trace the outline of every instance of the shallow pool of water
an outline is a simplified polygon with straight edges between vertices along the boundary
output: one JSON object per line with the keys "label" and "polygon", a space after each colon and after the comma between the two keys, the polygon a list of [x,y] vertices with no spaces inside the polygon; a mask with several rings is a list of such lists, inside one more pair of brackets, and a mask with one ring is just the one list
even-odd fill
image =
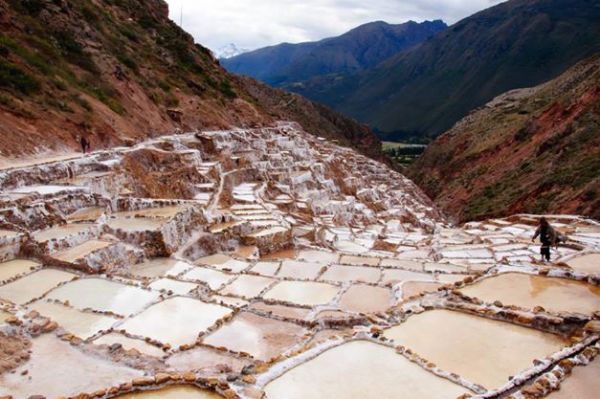
{"label": "shallow pool of water", "polygon": [[284,260],[278,273],[277,276],[282,278],[303,279],[315,279],[319,274],[324,264],[320,263],[305,262],[301,261],[291,260]]}
{"label": "shallow pool of water", "polygon": [[241,275],[222,289],[220,293],[224,295],[232,295],[247,298],[251,298],[259,296],[259,294],[275,281],[275,280],[265,277],[250,275]]}
{"label": "shallow pool of water", "polygon": [[88,308],[98,311],[109,311],[121,315],[126,316],[139,311],[147,305],[158,298],[160,294],[157,292],[146,290],[111,281],[98,278],[84,278],[62,286],[50,294],[47,298],[60,300],[61,302],[69,301],[70,305],[79,309],[84,309]]}
{"label": "shallow pool of water", "polygon": [[346,265],[334,265],[329,267],[327,271],[319,279],[325,281],[350,282],[360,282],[377,283],[381,277],[381,273],[379,269],[375,267],[345,266]]}
{"label": "shallow pool of water", "polygon": [[341,296],[339,305],[342,310],[361,313],[367,313],[382,312],[389,308],[392,304],[392,299],[391,292],[387,288],[375,287],[367,285],[362,285],[353,285]]}
{"label": "shallow pool of water", "polygon": [[33,268],[40,266],[37,262],[26,260],[17,259],[6,262],[0,263],[0,282],[11,279],[21,274],[25,273],[29,271]]}
{"label": "shallow pool of water", "polygon": [[172,258],[155,258],[140,264],[132,265],[130,271],[133,275],[141,277],[148,277],[150,278],[168,276],[174,277],[194,267],[192,264]]}
{"label": "shallow pool of water", "polygon": [[567,264],[574,269],[585,273],[596,274],[600,274],[600,253],[593,253],[580,256],[567,261]]}
{"label": "shallow pool of water", "polygon": [[589,314],[600,309],[600,287],[577,281],[565,279],[515,273],[507,273],[485,279],[471,286],[460,289],[465,294],[472,297],[477,297],[487,302],[492,302],[499,300],[506,305],[515,305],[520,307],[532,309],[536,306],[541,306],[548,310],[574,312]]}
{"label": "shallow pool of water", "polygon": [[78,311],[60,304],[51,303],[41,300],[35,302],[27,307],[32,309],[49,318],[56,322],[67,331],[84,340],[94,335],[102,330],[107,330],[119,320],[108,316]]}
{"label": "shallow pool of water", "polygon": [[282,281],[269,290],[263,297],[267,299],[279,300],[294,303],[301,305],[313,306],[321,304],[326,304],[332,301],[338,293],[339,288],[330,284],[310,282],[286,281]]}
{"label": "shallow pool of water", "polygon": [[265,390],[269,399],[328,399],[333,398],[356,399],[372,398],[385,399],[396,399],[400,398],[423,399],[455,398],[469,391],[465,388],[432,374],[398,354],[393,349],[367,341],[355,341],[328,350],[311,360],[301,364],[266,385]]}
{"label": "shallow pool of water", "polygon": [[124,322],[120,327],[131,334],[155,339],[163,343],[168,343],[174,346],[194,343],[200,333],[205,331],[219,319],[230,313],[231,309],[218,305],[205,303],[195,299],[183,297],[174,297],[153,305],[134,317]]}
{"label": "shallow pool of water", "polygon": [[221,396],[213,392],[192,386],[171,386],[163,389],[151,391],[145,391],[123,395],[115,397],[119,399],[215,399],[222,398]]}
{"label": "shallow pool of water", "polygon": [[23,304],[41,296],[61,283],[69,281],[77,276],[74,274],[53,269],[43,269],[23,277],[15,281],[0,287],[0,298],[5,299],[17,304]]}
{"label": "shallow pool of water", "polygon": [[205,343],[217,347],[223,346],[233,351],[250,353],[254,358],[265,361],[284,352],[295,344],[300,342],[306,330],[298,325],[262,317],[251,313],[243,312],[236,316],[234,320],[211,334],[202,341]]}
{"label": "shallow pool of water", "polygon": [[555,335],[507,323],[447,310],[432,310],[410,317],[406,322],[385,331],[385,337],[394,340],[396,345],[403,345],[444,370],[456,373],[472,382],[480,384],[488,389],[499,388],[508,382],[508,377],[532,367],[534,358],[542,358],[555,352],[569,343]]}

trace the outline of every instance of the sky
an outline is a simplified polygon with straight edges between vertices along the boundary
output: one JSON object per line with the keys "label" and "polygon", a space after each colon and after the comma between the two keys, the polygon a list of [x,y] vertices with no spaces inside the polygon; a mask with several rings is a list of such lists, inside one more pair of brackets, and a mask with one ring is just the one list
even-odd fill
{"label": "sky", "polygon": [[196,42],[216,51],[232,42],[238,47],[250,50],[284,42],[294,43],[317,40],[328,37],[336,36],[364,23],[381,20],[391,23],[400,23],[412,20],[419,22],[425,20],[441,19],[451,24],[478,11],[499,3],[504,0],[315,0],[168,0],[171,18],[179,24],[183,6],[183,28],[194,36]]}

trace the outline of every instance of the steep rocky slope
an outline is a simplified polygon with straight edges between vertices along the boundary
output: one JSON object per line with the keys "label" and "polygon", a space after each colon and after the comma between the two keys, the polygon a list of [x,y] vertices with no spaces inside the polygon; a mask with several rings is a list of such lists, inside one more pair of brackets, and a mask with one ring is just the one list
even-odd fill
{"label": "steep rocky slope", "polygon": [[377,67],[345,78],[326,79],[320,78],[295,89],[298,93],[333,107],[366,123],[381,132],[380,137],[387,139],[397,139],[409,136],[434,136],[444,132],[473,109],[484,104],[500,94],[513,89],[538,85],[557,76],[576,63],[600,51],[600,2],[596,0],[511,0],[478,13],[459,22],[416,47],[400,53]]}
{"label": "steep rocky slope", "polygon": [[410,175],[448,213],[461,220],[526,212],[578,213],[600,218],[600,56],[597,55],[575,66],[556,79],[535,88],[511,91],[497,98],[464,119],[430,145],[424,154],[411,168]]}
{"label": "steep rocky slope", "polygon": [[[136,1],[132,0],[0,0],[0,148],[4,158],[44,152],[66,152],[77,148],[77,135],[89,134],[94,149],[140,140],[145,137],[178,130],[266,125],[273,123],[274,117],[300,119],[311,126],[311,133],[320,134],[319,126],[324,125],[326,137],[335,137],[341,144],[354,145],[364,153],[377,158],[381,155],[377,140],[369,130],[322,107],[311,108],[311,115],[303,114],[303,110],[282,108],[273,113],[267,105],[248,93],[245,85],[227,73],[204,47],[194,43],[192,38],[169,20],[167,4],[161,0]],[[288,102],[286,93],[272,90],[270,101]],[[365,147],[353,139],[358,136],[370,136]],[[259,83],[254,83],[255,90],[261,91]],[[299,99],[310,108],[310,103]]]}
{"label": "steep rocky slope", "polygon": [[318,41],[295,44],[285,43],[260,49],[221,61],[224,66],[231,72],[253,77],[270,84],[281,87],[302,85],[302,81],[324,75],[335,76],[359,71],[376,65],[401,51],[420,43],[448,26],[444,22],[438,20],[419,23],[412,21],[401,24],[392,25],[382,21],[378,21],[362,25],[342,35]]}

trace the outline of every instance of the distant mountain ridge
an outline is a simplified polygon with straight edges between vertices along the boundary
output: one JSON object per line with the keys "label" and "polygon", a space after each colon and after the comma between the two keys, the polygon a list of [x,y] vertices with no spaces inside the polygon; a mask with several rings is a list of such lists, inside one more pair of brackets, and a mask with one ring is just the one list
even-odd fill
{"label": "distant mountain ridge", "polygon": [[308,79],[326,75],[334,75],[354,73],[374,66],[394,55],[423,41],[448,27],[442,20],[419,22],[410,21],[402,24],[393,25],[382,21],[378,21],[362,25],[340,36],[324,39],[320,41],[295,44],[284,43],[274,46],[263,48],[221,61],[222,65],[232,73],[250,76],[275,86],[286,86],[296,84]]}
{"label": "distant mountain ridge", "polygon": [[250,50],[243,48],[238,48],[236,44],[230,43],[221,47],[213,52],[216,59],[226,59],[234,57],[247,52]]}
{"label": "distant mountain ridge", "polygon": [[468,17],[411,49],[401,52],[376,67],[345,76],[322,76],[288,88],[364,122],[381,132],[380,137],[387,139],[401,139],[410,136],[435,136],[450,128],[458,120],[496,96],[510,89],[534,86],[557,76],[575,63],[600,51],[600,0],[510,0]]}

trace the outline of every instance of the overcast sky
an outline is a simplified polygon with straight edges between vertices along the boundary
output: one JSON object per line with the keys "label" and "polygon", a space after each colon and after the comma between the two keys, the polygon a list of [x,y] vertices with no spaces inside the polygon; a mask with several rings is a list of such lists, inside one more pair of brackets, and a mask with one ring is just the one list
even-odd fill
{"label": "overcast sky", "polygon": [[230,43],[235,43],[239,48],[254,49],[283,42],[293,43],[316,40],[341,34],[361,24],[378,20],[383,20],[390,23],[400,23],[410,20],[419,21],[437,19],[443,19],[446,23],[451,24],[478,11],[499,3],[504,0],[302,0],[167,0],[170,6],[171,18],[179,24],[181,7],[183,6],[183,28],[194,36],[196,41],[215,51]]}

